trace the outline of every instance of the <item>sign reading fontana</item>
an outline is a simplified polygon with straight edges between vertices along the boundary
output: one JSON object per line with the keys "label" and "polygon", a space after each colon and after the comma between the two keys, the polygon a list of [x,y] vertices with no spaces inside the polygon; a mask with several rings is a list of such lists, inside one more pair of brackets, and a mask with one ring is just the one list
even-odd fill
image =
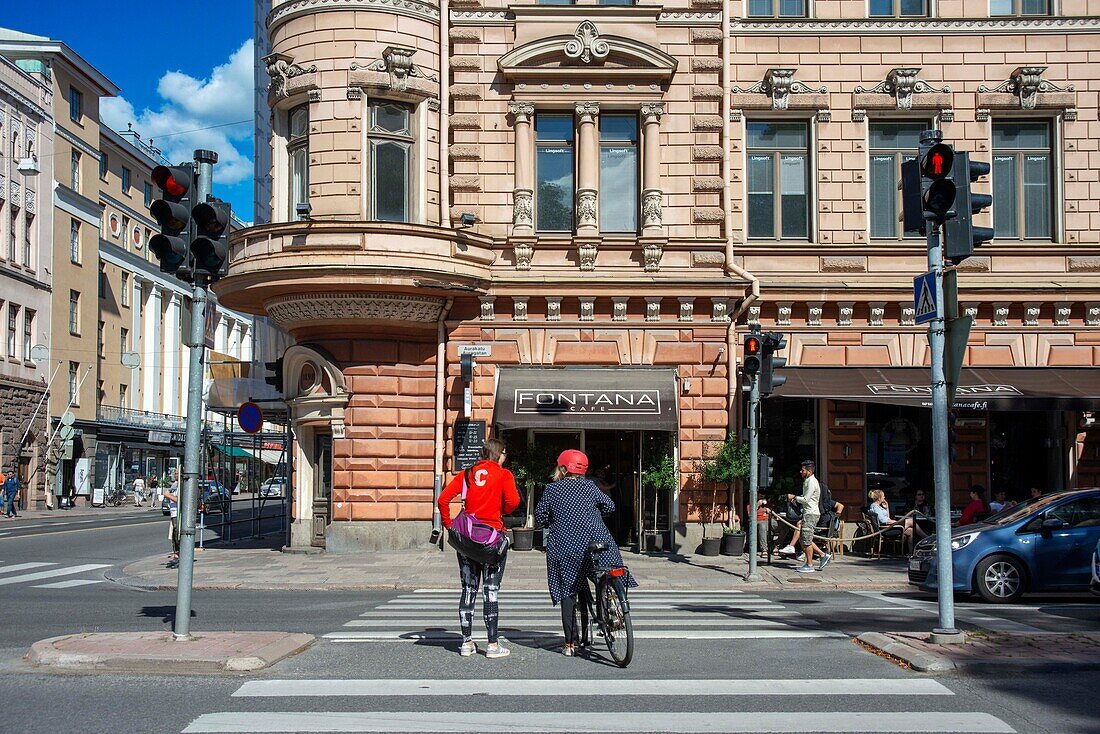
{"label": "sign reading fontana", "polygon": [[514,392],[515,413],[520,414],[528,414],[601,413],[613,415],[661,415],[661,398],[658,390],[545,390],[517,388]]}

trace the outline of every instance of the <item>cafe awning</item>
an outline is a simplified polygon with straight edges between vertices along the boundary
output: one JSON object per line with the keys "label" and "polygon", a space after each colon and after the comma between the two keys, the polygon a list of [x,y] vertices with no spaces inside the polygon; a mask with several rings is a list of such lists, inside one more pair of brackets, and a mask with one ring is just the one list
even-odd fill
{"label": "cafe awning", "polygon": [[[1100,369],[1064,367],[1006,368],[968,368],[963,368],[954,404],[956,408],[970,410],[1100,410]],[[788,381],[773,393],[780,397],[821,398],[925,407],[931,407],[930,371],[926,368],[892,367],[794,367],[781,369]]]}
{"label": "cafe awning", "polygon": [[493,422],[503,428],[580,429],[678,431],[676,373],[675,369],[614,367],[610,368],[502,368],[499,374]]}

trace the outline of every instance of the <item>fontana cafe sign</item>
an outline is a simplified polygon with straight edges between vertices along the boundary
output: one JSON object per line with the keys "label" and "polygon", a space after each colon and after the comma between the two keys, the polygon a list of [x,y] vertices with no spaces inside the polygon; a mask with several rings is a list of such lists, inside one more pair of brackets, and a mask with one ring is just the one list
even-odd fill
{"label": "fontana cafe sign", "polygon": [[611,415],[661,415],[660,395],[658,390],[558,390],[516,388],[514,392],[515,414],[568,414],[597,413]]}

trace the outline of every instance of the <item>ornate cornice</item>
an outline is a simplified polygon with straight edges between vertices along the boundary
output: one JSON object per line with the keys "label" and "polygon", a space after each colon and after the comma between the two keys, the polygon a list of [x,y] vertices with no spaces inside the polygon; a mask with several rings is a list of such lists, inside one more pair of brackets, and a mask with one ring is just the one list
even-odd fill
{"label": "ornate cornice", "polygon": [[290,19],[317,12],[348,10],[382,11],[419,18],[438,23],[440,16],[438,7],[421,0],[294,0],[275,7],[267,16],[266,24],[269,31]]}
{"label": "ornate cornice", "polygon": [[438,77],[422,67],[412,62],[412,56],[416,53],[415,49],[398,46],[388,46],[383,49],[381,58],[364,65],[353,61],[349,68],[353,71],[359,68],[363,68],[367,70],[388,73],[390,88],[396,91],[405,91],[408,86],[408,78],[420,78],[432,82],[439,82]]}
{"label": "ornate cornice", "polygon": [[1039,94],[1062,92],[1074,92],[1076,87],[1072,84],[1065,88],[1059,87],[1041,76],[1048,67],[1044,66],[1030,66],[1015,68],[1009,78],[994,88],[983,85],[978,86],[978,93],[983,94],[1011,94],[1018,98],[1022,109],[1036,109]]}
{"label": "ornate cornice", "polygon": [[268,91],[276,97],[284,97],[289,95],[288,83],[290,79],[309,74],[316,73],[317,69],[316,65],[305,67],[296,64],[291,56],[280,53],[272,53],[262,59],[265,65],[267,74],[272,81]]}
{"label": "ornate cornice", "polygon": [[959,34],[972,35],[1045,33],[1100,33],[1100,17],[1078,17],[1066,18],[1048,17],[1043,18],[882,20],[874,19],[801,19],[788,21],[736,19],[730,22],[730,35],[758,34],[763,35],[835,35],[916,34],[931,33],[947,35]]}
{"label": "ornate cornice", "polygon": [[[449,14],[450,23],[458,25],[513,25],[516,17],[510,12],[503,10],[483,10],[452,10]],[[722,16],[721,12],[676,11],[660,12],[657,21],[657,25],[681,25],[698,26],[709,25],[716,26],[721,24]],[[575,11],[576,6],[564,6],[570,10]]]}
{"label": "ornate cornice", "polygon": [[41,120],[47,120],[51,118],[45,106],[35,102],[14,88],[0,80],[0,95],[6,96],[13,102],[13,106],[17,107],[25,114],[37,117]]}
{"label": "ornate cornice", "polygon": [[312,322],[327,321],[401,321],[419,323],[433,323],[437,321],[444,303],[442,299],[403,295],[375,294],[328,293],[277,298],[267,302],[265,306],[268,315],[281,326],[290,327]]}
{"label": "ornate cornice", "polygon": [[896,103],[896,108],[900,110],[909,110],[913,108],[913,98],[915,94],[923,94],[936,93],[942,94],[951,92],[949,85],[938,89],[918,77],[921,67],[903,67],[892,69],[884,80],[872,88],[855,87],[854,94],[880,94],[894,96]]}
{"label": "ornate cornice", "polygon": [[610,48],[606,40],[601,39],[599,32],[594,23],[588,19],[578,25],[573,38],[568,40],[564,46],[564,53],[568,58],[577,59],[586,64],[591,63],[593,59],[602,60],[608,56]]}
{"label": "ornate cornice", "polygon": [[794,78],[797,68],[769,68],[761,81],[749,88],[733,87],[731,92],[735,94],[761,94],[771,98],[773,110],[785,110],[789,108],[790,95],[797,94],[826,94],[827,88],[823,85],[814,89]]}

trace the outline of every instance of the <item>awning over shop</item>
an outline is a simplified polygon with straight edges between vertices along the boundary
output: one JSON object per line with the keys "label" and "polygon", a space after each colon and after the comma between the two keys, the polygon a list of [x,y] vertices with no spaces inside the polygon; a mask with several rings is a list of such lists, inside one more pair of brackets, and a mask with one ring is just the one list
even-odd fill
{"label": "awning over shop", "polygon": [[234,446],[225,446],[218,444],[212,444],[217,450],[232,458],[252,459],[257,458],[267,464],[276,465],[282,462],[284,457],[284,452],[280,449],[263,448],[259,449],[250,449]]}
{"label": "awning over shop", "polygon": [[494,414],[494,424],[506,428],[678,431],[676,371],[669,369],[615,367],[611,368],[502,368],[499,375]]}
{"label": "awning over shop", "polygon": [[233,446],[226,446],[218,444],[212,444],[215,449],[232,458],[243,458],[245,459],[254,458],[254,455],[245,449]]}
{"label": "awning over shop", "polygon": [[[956,408],[974,410],[1100,410],[1100,368],[1035,367],[1031,368],[963,368],[954,404]],[[774,392],[779,397],[822,398],[925,407],[931,407],[930,370],[920,368],[893,367],[794,367],[782,369],[788,381]]]}

